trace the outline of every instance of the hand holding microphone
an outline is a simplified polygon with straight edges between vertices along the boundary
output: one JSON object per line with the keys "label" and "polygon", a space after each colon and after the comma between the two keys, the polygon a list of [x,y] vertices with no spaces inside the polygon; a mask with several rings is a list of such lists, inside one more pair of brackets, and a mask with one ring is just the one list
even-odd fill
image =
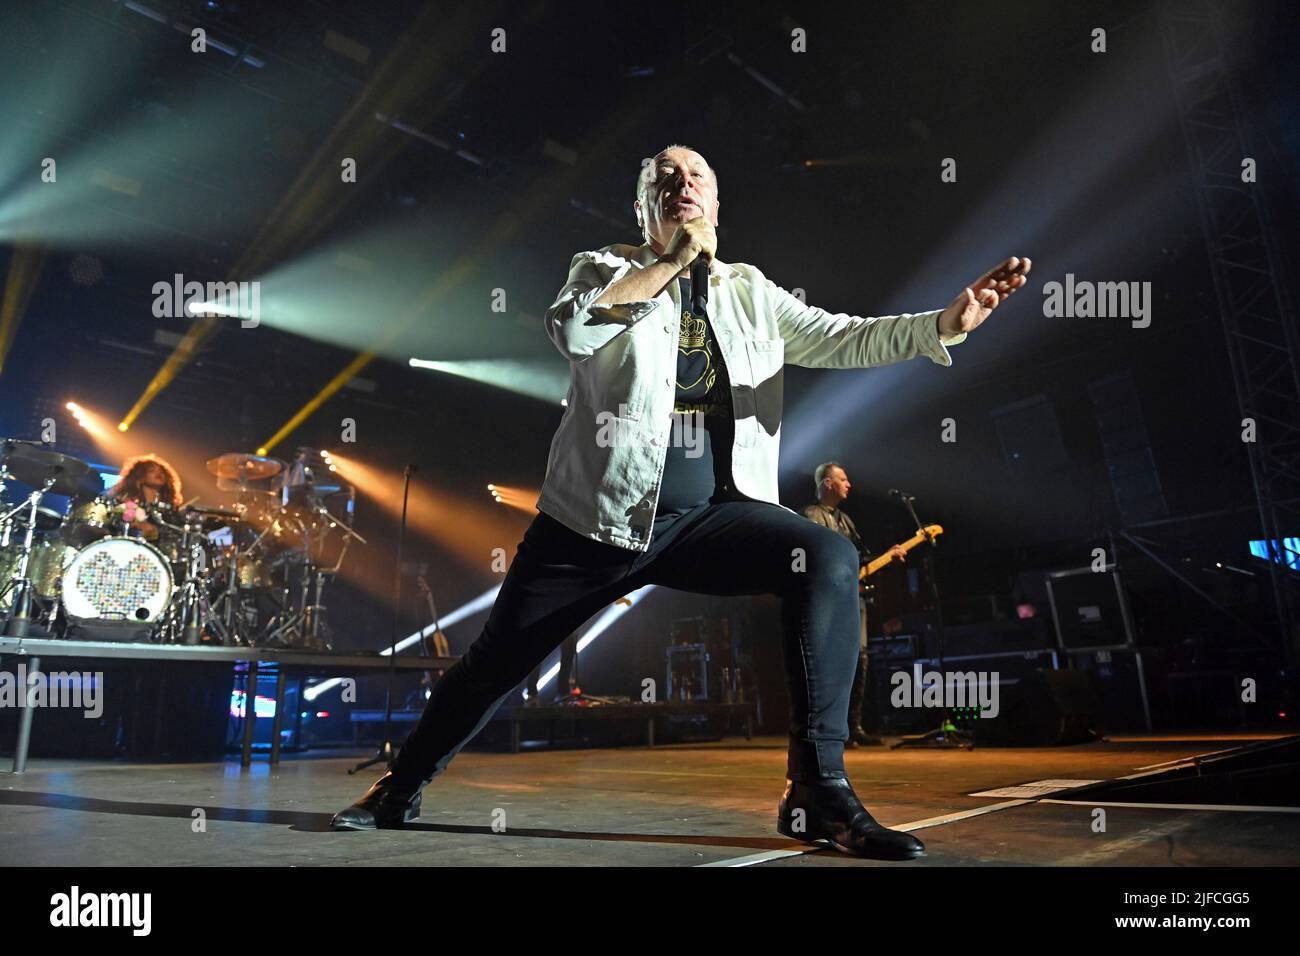
{"label": "hand holding microphone", "polygon": [[715,227],[705,216],[698,216],[679,225],[659,261],[669,261],[684,270],[698,259],[702,258],[710,262],[715,257],[717,246],[717,237]]}
{"label": "hand holding microphone", "polygon": [[698,314],[707,313],[710,263],[716,253],[717,239],[715,227],[705,216],[699,216],[680,224],[660,261],[667,260],[682,269],[689,267],[691,283],[691,309]]}

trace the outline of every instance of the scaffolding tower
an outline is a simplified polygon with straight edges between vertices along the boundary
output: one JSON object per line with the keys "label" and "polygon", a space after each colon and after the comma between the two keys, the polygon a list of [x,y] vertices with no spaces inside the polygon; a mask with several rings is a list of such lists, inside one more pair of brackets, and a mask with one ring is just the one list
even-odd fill
{"label": "scaffolding tower", "polygon": [[1285,266],[1261,188],[1245,170],[1260,159],[1239,108],[1240,102],[1224,52],[1219,7],[1208,0],[1165,0],[1160,9],[1161,30],[1190,165],[1232,377],[1243,421],[1254,421],[1255,441],[1244,441],[1257,504],[1284,659],[1293,667],[1300,661],[1297,611],[1300,606],[1300,575],[1295,540],[1300,534],[1300,371],[1295,315],[1286,282]]}

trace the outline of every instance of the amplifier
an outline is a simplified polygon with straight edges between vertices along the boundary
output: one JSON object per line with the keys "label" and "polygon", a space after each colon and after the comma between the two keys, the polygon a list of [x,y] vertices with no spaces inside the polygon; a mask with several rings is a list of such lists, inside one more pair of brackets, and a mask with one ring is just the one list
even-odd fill
{"label": "amplifier", "polygon": [[1132,645],[1134,641],[1134,631],[1122,582],[1114,565],[1108,565],[1104,571],[1094,571],[1089,567],[1045,573],[1047,589],[1058,645],[1063,649],[1070,649]]}
{"label": "amplifier", "polygon": [[[981,715],[977,700],[968,701],[969,706],[950,708],[949,718],[960,728],[972,733],[979,744],[1007,746],[1051,746],[1090,741],[1100,736],[1104,728],[1103,710],[1086,674],[1056,670],[1060,652],[1051,649],[1037,651],[945,658],[945,675],[974,674],[978,686],[995,689],[997,706],[995,716]],[[934,658],[905,661],[872,662],[869,677],[871,710],[882,733],[905,734],[937,728],[941,713],[938,708],[917,706],[893,707],[894,674],[902,670],[914,678],[918,668],[923,676],[937,670],[938,662]]]}
{"label": "amplifier", "polygon": [[1102,708],[1087,675],[1081,672],[1038,669],[1021,678],[1004,679],[998,682],[998,711],[995,717],[984,716],[966,721],[957,721],[958,726],[972,733],[977,744],[1000,746],[1061,746],[1088,742],[1100,738],[1104,731]]}
{"label": "amplifier", "polygon": [[868,669],[863,705],[863,723],[868,732],[880,735],[899,735],[923,732],[937,726],[938,713],[924,708],[898,708],[891,706],[891,693],[895,690],[890,678],[897,671],[912,671],[912,659],[898,659],[883,661],[872,655]]}
{"label": "amplifier", "polygon": [[869,637],[868,642],[868,651],[873,664],[899,660],[910,662],[918,655],[920,644],[920,635],[908,634],[901,634],[885,637]]}
{"label": "amplifier", "polygon": [[[1033,618],[1025,620],[1020,619],[969,625],[944,625],[944,658],[1045,650],[1054,646],[1050,625],[1045,618]],[[932,630],[926,643],[926,655],[932,657],[938,654],[937,636]]]}
{"label": "amplifier", "polygon": [[[1118,647],[1069,652],[1070,665],[1075,671],[1085,674],[1098,697],[1107,728],[1114,730],[1152,730],[1152,703],[1149,688],[1166,686],[1162,678],[1165,666],[1163,651],[1158,648],[1144,647],[1140,648]],[[1154,702],[1157,710],[1165,710],[1162,697]]]}

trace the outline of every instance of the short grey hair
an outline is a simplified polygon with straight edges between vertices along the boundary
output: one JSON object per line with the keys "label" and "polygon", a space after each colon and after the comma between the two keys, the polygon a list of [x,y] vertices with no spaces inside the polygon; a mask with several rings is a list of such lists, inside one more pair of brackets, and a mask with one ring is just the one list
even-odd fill
{"label": "short grey hair", "polygon": [[[653,156],[643,159],[638,175],[636,190],[636,198],[642,201],[644,191],[651,177],[646,174],[646,169],[653,169],[654,158],[672,149],[682,149],[694,152],[703,158],[703,153],[691,146],[674,143],[664,147]],[[705,157],[706,165],[714,177],[715,185],[715,191],[719,191],[717,173]]]}
{"label": "short grey hair", "polygon": [[827,461],[817,466],[814,474],[815,480],[815,489],[820,489],[831,468],[837,467],[844,471],[842,464],[837,461]]}

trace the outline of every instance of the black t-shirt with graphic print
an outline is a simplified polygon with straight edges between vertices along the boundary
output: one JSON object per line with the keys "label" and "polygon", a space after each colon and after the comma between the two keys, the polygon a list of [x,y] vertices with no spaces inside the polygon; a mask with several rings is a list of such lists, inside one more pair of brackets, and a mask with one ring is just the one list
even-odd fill
{"label": "black t-shirt with graphic print", "polygon": [[734,421],[728,376],[706,311],[703,315],[692,314],[689,278],[679,278],[683,307],[677,363],[676,390],[672,429],[669,434],[667,454],[655,518],[656,528],[704,502],[732,496],[731,455],[734,436]]}

